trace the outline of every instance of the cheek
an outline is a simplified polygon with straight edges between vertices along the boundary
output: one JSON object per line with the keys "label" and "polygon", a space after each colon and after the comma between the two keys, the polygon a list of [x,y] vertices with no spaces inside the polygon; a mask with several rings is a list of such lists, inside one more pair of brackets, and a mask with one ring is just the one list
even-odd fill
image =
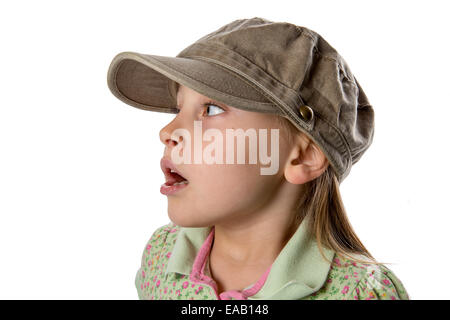
{"label": "cheek", "polygon": [[229,210],[240,208],[243,206],[251,206],[262,198],[268,198],[273,186],[276,185],[276,176],[260,175],[259,168],[255,165],[233,164],[235,165],[207,165],[202,167],[193,184],[191,191],[195,201],[201,198],[200,203],[202,207],[213,208],[221,208]]}

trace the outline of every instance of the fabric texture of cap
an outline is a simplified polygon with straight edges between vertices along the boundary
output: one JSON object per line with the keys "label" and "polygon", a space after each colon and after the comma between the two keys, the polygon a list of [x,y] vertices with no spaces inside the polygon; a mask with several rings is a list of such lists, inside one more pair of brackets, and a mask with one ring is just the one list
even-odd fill
{"label": "fabric texture of cap", "polygon": [[175,57],[144,54],[133,52],[123,52],[116,55],[111,62],[107,76],[108,86],[115,96],[129,105],[146,110],[170,113],[176,113],[176,83],[182,84],[210,98],[243,110],[276,114],[286,118],[298,129],[303,132],[320,147],[334,169],[340,183],[346,178],[352,167],[372,143],[374,132],[374,111],[363,90],[341,55],[319,34],[307,28],[286,22],[273,22],[263,18],[256,18],[236,20],[204,36],[183,50]]}

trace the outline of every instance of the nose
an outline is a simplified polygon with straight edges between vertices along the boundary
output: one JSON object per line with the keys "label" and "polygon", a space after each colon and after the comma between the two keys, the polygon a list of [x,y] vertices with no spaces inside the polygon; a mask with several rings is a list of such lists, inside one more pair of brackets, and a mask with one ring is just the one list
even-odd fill
{"label": "nose", "polygon": [[161,142],[167,147],[165,148],[175,147],[179,142],[180,144],[183,140],[183,136],[181,134],[177,133],[173,133],[173,122],[172,122],[167,125],[161,129],[159,134]]}

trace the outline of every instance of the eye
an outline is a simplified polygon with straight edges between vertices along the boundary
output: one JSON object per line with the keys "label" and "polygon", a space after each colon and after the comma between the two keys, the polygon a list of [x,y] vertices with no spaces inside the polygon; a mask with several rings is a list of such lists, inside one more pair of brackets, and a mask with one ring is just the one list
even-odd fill
{"label": "eye", "polygon": [[215,115],[219,114],[223,112],[225,112],[225,110],[219,106],[216,105],[211,102],[208,102],[203,104],[207,109],[206,110],[207,114],[209,112],[207,111],[212,112],[208,115]]}

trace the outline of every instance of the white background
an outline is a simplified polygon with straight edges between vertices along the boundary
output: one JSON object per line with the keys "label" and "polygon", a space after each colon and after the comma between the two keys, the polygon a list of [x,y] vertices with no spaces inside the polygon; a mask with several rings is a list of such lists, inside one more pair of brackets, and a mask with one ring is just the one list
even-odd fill
{"label": "white background", "polygon": [[274,21],[284,21],[307,27],[319,33],[344,57],[375,109],[376,129],[373,143],[340,187],[351,223],[368,250],[380,261],[393,262],[389,266],[404,284],[412,299],[448,299],[449,231],[448,182],[449,78],[450,73],[448,32],[450,25],[444,1],[291,1],[77,1],[3,1],[0,8],[0,299],[137,299],[134,280],[145,244],[155,229],[170,221],[167,215],[167,198],[159,193],[159,187],[165,181],[158,165],[164,149],[158,135],[160,130],[174,115],[143,111],[124,104],[110,93],[106,81],[107,68],[117,52],[128,51],[173,56],[201,37],[234,20],[259,16]]}

